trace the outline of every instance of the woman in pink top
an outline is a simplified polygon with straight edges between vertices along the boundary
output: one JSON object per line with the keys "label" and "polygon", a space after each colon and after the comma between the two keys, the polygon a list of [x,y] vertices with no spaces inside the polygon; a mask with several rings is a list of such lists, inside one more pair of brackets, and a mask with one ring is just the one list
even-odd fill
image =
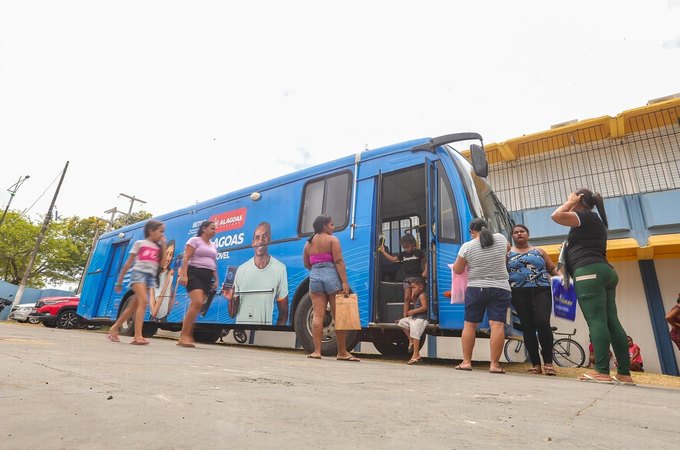
{"label": "woman in pink top", "polygon": [[[314,232],[305,245],[303,253],[304,266],[311,270],[310,277],[310,294],[313,306],[312,332],[315,350],[307,357],[321,360],[321,343],[324,319],[328,302],[331,306],[331,313],[335,317],[335,295],[341,292],[345,294],[349,293],[346,271],[339,240],[333,236],[334,224],[331,217],[324,215],[320,215],[313,222]],[[345,361],[360,361],[346,350],[346,331],[336,330],[337,346],[337,359]]]}
{"label": "woman in pink top", "polygon": [[185,314],[179,340],[177,345],[184,347],[196,347],[193,334],[194,323],[211,290],[216,291],[218,286],[218,277],[216,269],[217,247],[209,240],[216,235],[215,223],[211,221],[203,221],[199,227],[196,237],[190,238],[185,247],[183,260],[180,270],[179,283],[185,286],[190,298],[190,304]]}
{"label": "woman in pink top", "polygon": [[123,287],[122,280],[127,271],[132,267],[130,278],[130,289],[135,293],[128,305],[110,329],[107,338],[113,342],[119,342],[119,327],[134,314],[134,335],[131,345],[146,345],[150,343],[142,336],[143,324],[150,290],[156,287],[156,279],[162,256],[165,251],[165,237],[164,233],[165,227],[163,223],[155,220],[149,220],[144,227],[145,239],[136,241],[133,245],[128,258],[121,270],[114,288],[116,293],[120,293]]}

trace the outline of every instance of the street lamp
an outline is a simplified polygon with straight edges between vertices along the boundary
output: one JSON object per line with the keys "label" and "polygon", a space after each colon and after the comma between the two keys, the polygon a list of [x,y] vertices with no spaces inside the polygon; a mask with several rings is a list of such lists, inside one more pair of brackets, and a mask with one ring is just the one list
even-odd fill
{"label": "street lamp", "polygon": [[30,177],[30,175],[26,175],[20,178],[14,185],[10,186],[7,190],[10,194],[10,198],[5,209],[1,218],[0,219],[0,227],[2,224],[8,211],[13,198],[21,185]]}

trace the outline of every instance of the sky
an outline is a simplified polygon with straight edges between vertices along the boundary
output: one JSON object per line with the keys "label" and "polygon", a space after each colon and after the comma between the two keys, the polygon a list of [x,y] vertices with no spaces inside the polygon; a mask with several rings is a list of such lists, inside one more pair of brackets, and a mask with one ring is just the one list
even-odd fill
{"label": "sky", "polygon": [[680,0],[547,2],[543,1],[345,1],[56,0],[2,0],[0,6],[0,208],[5,208],[11,196],[6,189],[28,174],[10,206],[38,221],[47,210],[65,161],[71,161],[56,205],[59,216],[110,217],[103,212],[115,207],[127,212],[131,203],[121,192],[148,202],[134,207],[159,215],[296,170],[358,152],[408,140],[465,131],[481,132],[486,142],[498,142],[547,129],[558,122],[612,115],[646,104],[648,100],[680,92]]}

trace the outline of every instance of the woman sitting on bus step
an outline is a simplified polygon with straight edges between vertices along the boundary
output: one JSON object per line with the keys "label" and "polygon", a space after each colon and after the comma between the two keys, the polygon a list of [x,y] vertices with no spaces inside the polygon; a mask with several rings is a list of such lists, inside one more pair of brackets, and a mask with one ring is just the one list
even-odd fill
{"label": "woman sitting on bus step", "polygon": [[461,338],[463,354],[463,361],[454,369],[472,371],[472,356],[475,343],[476,331],[486,312],[491,330],[490,341],[490,362],[489,373],[505,374],[499,362],[505,338],[504,326],[511,299],[511,290],[509,285],[506,259],[510,246],[505,237],[499,233],[492,233],[488,228],[487,222],[481,218],[475,218],[470,222],[469,229],[472,239],[462,245],[453,266],[455,274],[462,274],[467,266],[468,270],[468,285],[465,292],[464,326]]}
{"label": "woman sitting on bus step", "polygon": [[407,233],[401,238],[400,242],[403,249],[397,256],[393,256],[386,251],[383,244],[378,250],[387,260],[393,263],[400,263],[401,266],[395,277],[396,281],[402,281],[404,290],[403,301],[407,304],[411,299],[411,288],[410,283],[417,278],[427,279],[427,260],[424,253],[420,249],[416,249],[416,241],[413,235]]}
{"label": "woman sitting on bus step", "polygon": [[[507,262],[510,285],[512,292],[512,304],[516,310],[521,322],[525,345],[533,367],[529,369],[529,373],[536,374],[556,375],[552,360],[553,344],[553,335],[550,323],[552,304],[551,281],[550,276],[558,274],[556,266],[544,250],[540,248],[534,247],[529,244],[529,230],[525,225],[517,224],[512,228],[512,238],[514,245],[510,250]],[[543,370],[541,366],[541,355],[543,359]]]}
{"label": "woman sitting on bus step", "polygon": [[122,279],[132,265],[132,271],[130,277],[130,286],[134,293],[131,301],[108,332],[107,337],[111,342],[120,342],[119,335],[120,326],[134,314],[134,335],[131,345],[146,345],[150,342],[144,338],[142,332],[150,290],[156,287],[156,280],[162,256],[165,252],[165,226],[161,221],[149,220],[144,227],[144,233],[145,239],[136,241],[129,252],[129,256],[121,270],[114,288],[116,293],[120,293],[122,289]]}
{"label": "woman sitting on bus step", "polygon": [[[309,288],[313,306],[312,335],[314,343],[314,350],[307,358],[321,359],[321,343],[323,327],[327,304],[330,303],[332,316],[335,317],[335,297],[337,293],[349,294],[349,289],[345,265],[339,240],[333,235],[334,225],[332,218],[326,215],[320,215],[313,222],[314,233],[308,239],[303,251],[303,258],[304,266],[311,271]],[[346,350],[346,331],[336,330],[337,346],[337,360],[357,362],[361,361]]]}
{"label": "woman sitting on bus step", "polygon": [[[568,234],[566,244],[566,268],[573,281],[580,308],[588,325],[595,353],[595,369],[579,375],[579,381],[613,384],[615,382],[628,385],[634,385],[630,372],[630,361],[628,351],[627,335],[618,318],[615,298],[618,275],[606,258],[607,233],[608,223],[603,198],[599,194],[583,188],[569,194],[568,199],[552,213],[551,219],[558,224],[571,227]],[[618,362],[617,373],[614,377],[610,376],[608,352],[610,345]],[[592,210],[597,206],[599,215]]]}
{"label": "woman sitting on bus step", "polygon": [[211,290],[217,291],[218,285],[218,280],[216,260],[217,256],[217,246],[209,240],[216,235],[216,227],[214,222],[207,220],[201,223],[196,236],[189,239],[186,244],[178,282],[185,286],[190,299],[190,303],[183,320],[182,327],[177,345],[184,347],[196,347],[193,334],[194,323]]}

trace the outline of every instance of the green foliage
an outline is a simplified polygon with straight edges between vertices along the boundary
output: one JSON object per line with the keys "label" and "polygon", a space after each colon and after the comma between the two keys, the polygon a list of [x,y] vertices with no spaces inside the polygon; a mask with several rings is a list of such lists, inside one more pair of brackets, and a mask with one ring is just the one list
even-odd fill
{"label": "green foliage", "polygon": [[129,224],[133,224],[151,218],[152,214],[146,211],[141,210],[133,213],[129,216],[120,215],[115,218],[113,222],[113,228],[117,229]]}
{"label": "green foliage", "polygon": [[[26,283],[28,287],[42,288],[48,285],[71,283],[77,284],[83,271],[97,229],[102,232],[106,225],[102,220],[93,217],[82,219],[74,216],[50,223],[37,255]],[[14,212],[9,212],[0,230],[0,278],[14,284],[20,284],[43,223],[34,223]]]}

